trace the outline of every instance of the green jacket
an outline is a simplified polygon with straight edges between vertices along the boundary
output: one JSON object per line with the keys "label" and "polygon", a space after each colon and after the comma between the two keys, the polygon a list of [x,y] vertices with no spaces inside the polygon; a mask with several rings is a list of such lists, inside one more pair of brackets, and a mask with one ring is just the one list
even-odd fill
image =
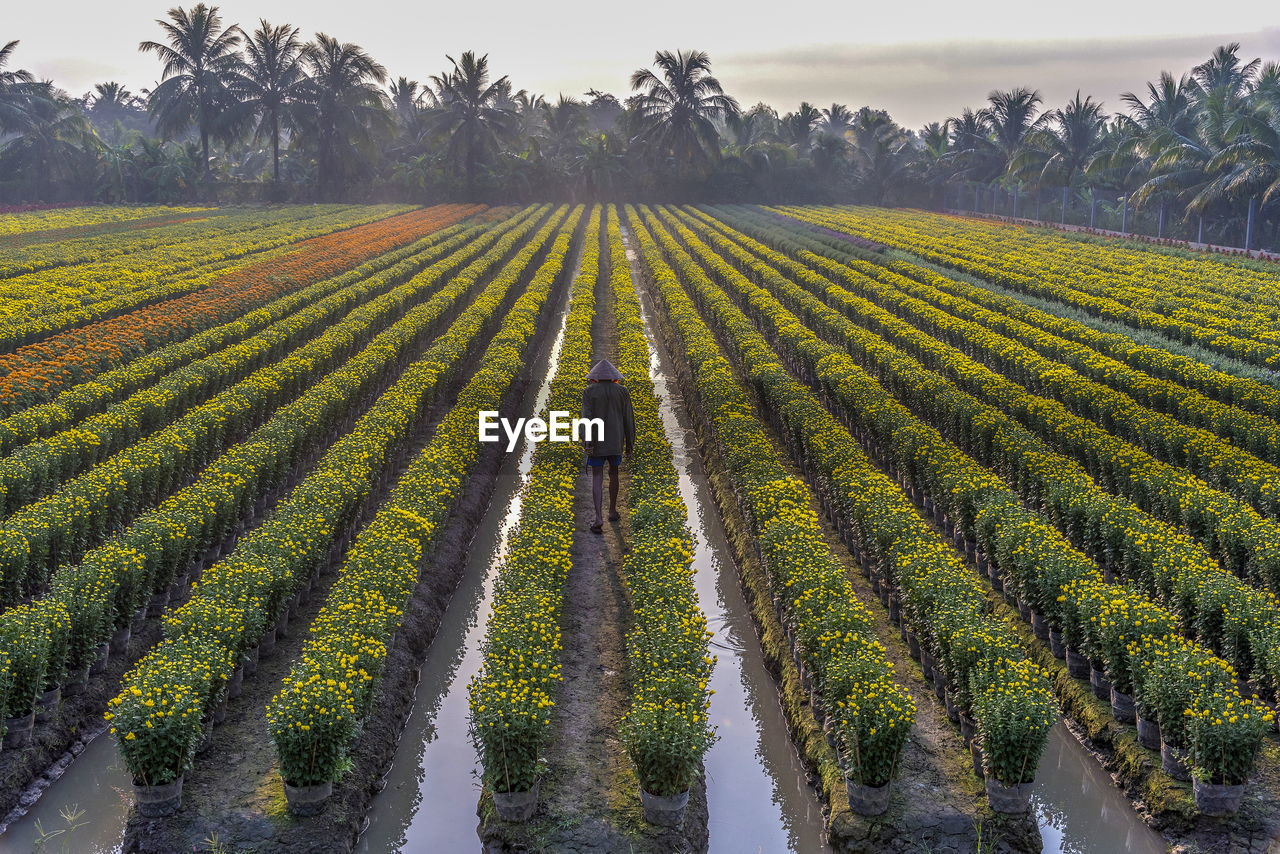
{"label": "green jacket", "polygon": [[616,382],[589,382],[583,394],[581,418],[601,418],[604,423],[604,435],[602,441],[587,443],[586,449],[589,456],[612,456],[625,452],[630,453],[634,444],[635,428],[630,394],[626,387]]}

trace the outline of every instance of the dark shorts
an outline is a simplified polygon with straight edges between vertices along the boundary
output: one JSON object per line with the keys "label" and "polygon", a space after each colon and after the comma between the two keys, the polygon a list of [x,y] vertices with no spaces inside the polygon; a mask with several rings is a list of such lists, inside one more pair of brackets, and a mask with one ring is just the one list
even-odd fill
{"label": "dark shorts", "polygon": [[608,460],[612,466],[616,467],[621,464],[622,458],[621,453],[609,456],[587,456],[587,465],[591,467],[602,467]]}

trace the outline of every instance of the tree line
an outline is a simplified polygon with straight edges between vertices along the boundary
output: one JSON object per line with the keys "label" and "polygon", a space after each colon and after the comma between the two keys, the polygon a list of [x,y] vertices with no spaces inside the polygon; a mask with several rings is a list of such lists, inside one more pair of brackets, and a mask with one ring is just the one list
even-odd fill
{"label": "tree line", "polygon": [[162,64],[159,84],[138,94],[110,81],[77,98],[13,65],[18,41],[0,48],[0,202],[104,202],[394,200],[526,201],[531,199],[798,202],[846,202],[955,208],[1230,243],[1275,244],[1280,220],[1280,64],[1240,58],[1238,44],[1225,45],[1181,77],[1164,72],[1142,92],[1123,95],[1123,112],[1109,114],[1095,98],[1079,94],[1060,107],[1047,108],[1037,90],[991,91],[986,104],[916,131],[902,127],[884,110],[804,103],[784,115],[763,102],[745,109],[722,89],[702,51],[659,51],[650,66],[634,71],[624,97],[597,90],[551,100],[491,74],[487,56],[466,51],[424,82],[395,77],[359,46],[319,33],[307,42],[298,27],[261,21],[251,29],[225,24],[217,6],[169,9],[156,38],[138,45]]}

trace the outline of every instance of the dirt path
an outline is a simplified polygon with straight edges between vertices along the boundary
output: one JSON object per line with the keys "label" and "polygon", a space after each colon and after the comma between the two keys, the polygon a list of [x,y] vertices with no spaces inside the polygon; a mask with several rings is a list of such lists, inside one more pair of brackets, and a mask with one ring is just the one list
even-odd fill
{"label": "dirt path", "polygon": [[[556,701],[556,715],[546,754],[549,770],[542,787],[542,805],[535,821],[523,826],[507,825],[486,812],[481,832],[487,852],[547,851],[564,852],[647,852],[671,854],[706,850],[706,791],[701,782],[692,789],[683,829],[667,830],[645,823],[639,799],[639,784],[618,734],[618,723],[628,708],[630,690],[627,680],[626,633],[630,626],[631,604],[620,574],[630,538],[627,517],[629,476],[625,466],[621,470],[619,500],[623,520],[605,524],[603,536],[588,530],[594,515],[590,473],[584,468],[575,485],[574,564],[566,580],[562,618],[562,682]],[[617,358],[617,334],[610,281],[603,276],[597,281],[596,310],[592,325],[593,360]]]}

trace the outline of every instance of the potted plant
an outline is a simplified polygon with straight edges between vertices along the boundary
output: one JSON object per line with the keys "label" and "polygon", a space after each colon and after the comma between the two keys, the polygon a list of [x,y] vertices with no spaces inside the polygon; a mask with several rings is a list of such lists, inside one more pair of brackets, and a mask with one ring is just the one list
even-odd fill
{"label": "potted plant", "polygon": [[61,698],[61,685],[66,669],[71,639],[71,619],[66,606],[55,598],[43,601],[41,610],[49,640],[46,666],[36,707],[36,719],[42,721],[47,720],[57,714]]}
{"label": "potted plant", "polygon": [[1245,699],[1224,678],[1211,679],[1195,694],[1187,714],[1187,732],[1190,744],[1194,795],[1197,807],[1202,814],[1212,816],[1230,816],[1238,812],[1244,795],[1245,783],[1252,770],[1266,730],[1270,728],[1273,713],[1253,698]]}
{"label": "potted plant", "polygon": [[282,690],[273,697],[267,708],[268,723],[280,763],[280,770],[289,810],[296,816],[309,816],[320,813],[332,792],[332,784],[341,777],[347,763],[347,751],[358,724],[354,685],[346,679],[347,673],[331,674],[313,667],[311,656],[305,656],[285,680]]}
{"label": "potted plant", "polygon": [[842,750],[849,801],[852,809],[862,815],[872,816],[884,813],[889,806],[891,781],[913,724],[916,710],[914,703],[906,690],[882,673],[859,684],[841,701],[837,702],[835,725],[836,738]]}
{"label": "potted plant", "polygon": [[1189,744],[1187,729],[1188,712],[1199,668],[1195,664],[1200,656],[1187,640],[1177,635],[1169,635],[1151,642],[1151,656],[1152,664],[1149,674],[1142,680],[1145,703],[1154,708],[1161,735],[1160,747],[1163,770],[1175,779],[1185,782],[1190,780],[1187,751]]}
{"label": "potted plant", "polygon": [[980,676],[974,696],[974,710],[984,758],[985,783],[989,804],[994,811],[1005,813],[1025,813],[1029,808],[1031,789],[1040,757],[1056,718],[1056,704],[1047,674],[1032,662],[1000,659],[989,666]]}
{"label": "potted plant", "polygon": [[4,613],[4,619],[0,621],[0,648],[8,654],[9,668],[9,689],[4,708],[5,728],[4,747],[24,747],[31,742],[34,723],[34,709],[37,696],[42,690],[49,645],[49,630],[43,613],[35,606],[24,605],[11,608]]}
{"label": "potted plant", "polygon": [[[471,735],[481,755],[485,785],[491,793],[499,817],[507,821],[526,821],[536,813],[543,767],[541,748],[550,722],[544,708],[552,702],[540,689],[482,690],[484,684],[478,679],[471,683]],[[631,729],[641,725],[633,723],[624,732],[624,738],[639,739],[643,745],[647,740],[632,734]],[[500,678],[486,671],[485,678]],[[627,740],[629,751],[633,742]]]}
{"label": "potted plant", "polygon": [[1097,650],[1103,660],[1108,678],[1111,683],[1110,698],[1113,717],[1122,723],[1136,723],[1136,712],[1134,700],[1135,681],[1132,669],[1131,647],[1144,647],[1148,638],[1169,636],[1177,631],[1177,625],[1171,614],[1150,602],[1121,590],[1103,600],[1097,612]]}
{"label": "potted plant", "polygon": [[183,775],[190,766],[203,732],[202,718],[211,680],[208,662],[213,656],[211,649],[198,641],[186,638],[162,642],[124,680],[125,688],[111,703],[107,716],[121,756],[132,776],[138,812],[145,817],[161,817],[175,812],[181,805]]}
{"label": "potted plant", "polygon": [[1153,694],[1149,695],[1147,684],[1154,666],[1152,649],[1161,639],[1146,637],[1141,643],[1135,642],[1129,644],[1128,649],[1130,662],[1129,669],[1133,683],[1133,697],[1138,740],[1143,747],[1152,750],[1159,750],[1161,736]]}
{"label": "potted plant", "polygon": [[[703,756],[714,740],[708,720],[708,701],[705,693],[666,689],[675,687],[651,680],[634,698],[621,726],[623,743],[639,777],[641,798],[646,820],[662,826],[679,826],[683,819],[691,785],[700,772]],[[523,765],[526,775],[534,772],[526,756]],[[485,768],[495,767],[486,759]]]}

